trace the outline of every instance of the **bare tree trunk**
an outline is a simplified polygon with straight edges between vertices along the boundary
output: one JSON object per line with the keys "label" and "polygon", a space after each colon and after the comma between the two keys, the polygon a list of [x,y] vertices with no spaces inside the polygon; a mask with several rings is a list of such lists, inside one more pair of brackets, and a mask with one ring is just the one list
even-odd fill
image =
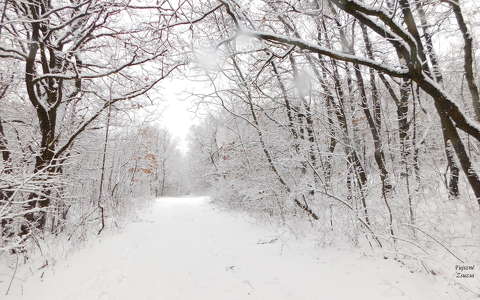
{"label": "bare tree trunk", "polygon": [[162,159],[162,175],[161,188],[160,195],[163,196],[165,195],[165,191],[166,175],[166,160],[164,159]]}
{"label": "bare tree trunk", "polygon": [[102,159],[102,163],[100,180],[99,193],[97,201],[97,206],[100,211],[101,226],[97,234],[98,235],[100,235],[103,230],[105,226],[104,206],[102,204],[103,184],[104,180],[105,168],[106,156],[108,143],[109,133],[110,122],[111,112],[111,104],[108,108],[107,119],[105,135],[103,152]]}
{"label": "bare tree trunk", "polygon": [[478,88],[475,79],[473,68],[474,62],[473,39],[472,34],[469,29],[464,18],[460,4],[460,0],[452,0],[448,2],[452,8],[458,25],[462,34],[464,41],[464,65],[465,75],[472,99],[472,105],[474,109],[476,119],[480,122],[480,97]]}
{"label": "bare tree trunk", "polygon": [[[430,74],[439,84],[443,84],[443,77],[439,68],[437,56],[434,50],[431,33],[428,30],[428,25],[423,5],[422,0],[417,0],[415,1],[423,33],[426,45],[425,52],[431,63],[432,67],[432,73],[427,67],[427,74]],[[447,134],[446,124],[444,120],[441,120],[442,131],[444,143],[444,147],[447,159],[447,166],[450,172],[450,179],[448,185],[449,195],[453,197],[459,197],[459,192],[458,182],[459,180],[459,169],[454,159],[454,151],[452,151],[452,146],[448,137]],[[411,31],[417,34],[417,31]]]}

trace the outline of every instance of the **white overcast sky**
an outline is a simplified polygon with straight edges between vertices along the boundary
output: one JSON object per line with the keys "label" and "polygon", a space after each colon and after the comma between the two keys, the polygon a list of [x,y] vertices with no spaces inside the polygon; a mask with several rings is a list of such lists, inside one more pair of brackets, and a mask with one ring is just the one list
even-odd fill
{"label": "white overcast sky", "polygon": [[205,83],[193,81],[188,79],[171,78],[162,81],[159,87],[160,97],[160,106],[164,107],[164,111],[157,122],[158,126],[165,128],[171,133],[174,138],[178,139],[179,143],[179,147],[184,153],[187,149],[187,139],[190,127],[200,121],[199,116],[194,112],[195,110],[192,99],[188,99],[191,92],[197,92],[206,90]]}

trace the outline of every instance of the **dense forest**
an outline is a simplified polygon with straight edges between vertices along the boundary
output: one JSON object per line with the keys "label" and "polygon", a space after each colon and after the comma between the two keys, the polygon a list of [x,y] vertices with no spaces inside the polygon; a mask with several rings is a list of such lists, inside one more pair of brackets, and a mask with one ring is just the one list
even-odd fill
{"label": "dense forest", "polygon": [[197,104],[207,106],[212,115],[192,131],[193,158],[203,154],[203,161],[192,158],[192,164],[199,163],[197,174],[209,184],[217,187],[218,198],[230,205],[283,218],[294,216],[320,221],[322,229],[344,234],[356,242],[364,238],[376,247],[412,246],[425,251],[420,241],[431,242],[430,232],[458,241],[471,238],[478,230],[477,218],[480,204],[480,184],[478,175],[479,103],[473,33],[477,28],[466,21],[480,11],[474,2],[442,1],[400,1],[366,2],[346,1],[309,1],[285,2],[265,1],[249,9],[227,1],[221,18],[215,15],[215,26],[204,27],[203,35],[215,36],[217,64],[204,75],[211,81],[212,91],[198,96]]}
{"label": "dense forest", "polygon": [[[219,207],[240,212],[317,236],[323,246],[341,243],[378,250],[419,272],[438,273],[442,260],[463,263],[480,260],[480,94],[479,57],[480,3],[475,0],[161,0],[155,1],[99,0],[0,0],[0,255],[28,256],[52,240],[61,239],[73,243],[101,234],[104,229],[118,226],[154,198],[169,195],[208,194]],[[185,98],[200,118],[190,131],[186,153],[182,153],[173,134],[162,126],[162,116],[156,108],[163,106],[161,83],[174,78],[202,82],[204,87]],[[186,90],[185,86],[170,86],[175,90]]]}

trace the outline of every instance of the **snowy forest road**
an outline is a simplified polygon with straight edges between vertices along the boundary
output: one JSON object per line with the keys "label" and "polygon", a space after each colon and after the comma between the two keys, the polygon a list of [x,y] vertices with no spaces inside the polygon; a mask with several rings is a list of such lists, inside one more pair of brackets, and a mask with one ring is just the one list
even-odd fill
{"label": "snowy forest road", "polygon": [[146,216],[141,220],[128,226],[123,232],[106,238],[78,251],[65,261],[57,264],[54,271],[46,274],[43,282],[33,278],[23,283],[24,296],[17,298],[12,295],[6,299],[57,299],[61,300],[118,299],[140,300],[147,299],[183,300],[196,299],[214,300],[257,299],[267,300],[294,299],[323,299],[327,300],[344,299],[416,299],[455,299],[454,295],[448,295],[436,288],[432,278],[427,278],[420,274],[412,274],[392,261],[364,256],[352,250],[319,249],[294,240],[285,243],[274,230],[258,225],[241,215],[224,212],[211,205],[206,197],[191,198],[166,198],[158,199]]}

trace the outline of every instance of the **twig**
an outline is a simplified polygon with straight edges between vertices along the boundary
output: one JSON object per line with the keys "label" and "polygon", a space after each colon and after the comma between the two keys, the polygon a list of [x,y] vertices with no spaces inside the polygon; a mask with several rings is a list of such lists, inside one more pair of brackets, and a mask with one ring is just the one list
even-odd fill
{"label": "twig", "polygon": [[18,268],[18,262],[19,258],[18,257],[18,253],[16,256],[16,262],[15,266],[14,273],[13,273],[9,283],[8,287],[6,291],[5,296],[7,296],[9,292],[14,279]]}
{"label": "twig", "polygon": [[453,256],[459,261],[462,263],[466,263],[456,255],[447,247],[444,244],[434,237],[420,228],[414,225],[406,223],[402,223],[401,225],[408,226],[413,228],[421,232],[434,241],[438,244]]}

